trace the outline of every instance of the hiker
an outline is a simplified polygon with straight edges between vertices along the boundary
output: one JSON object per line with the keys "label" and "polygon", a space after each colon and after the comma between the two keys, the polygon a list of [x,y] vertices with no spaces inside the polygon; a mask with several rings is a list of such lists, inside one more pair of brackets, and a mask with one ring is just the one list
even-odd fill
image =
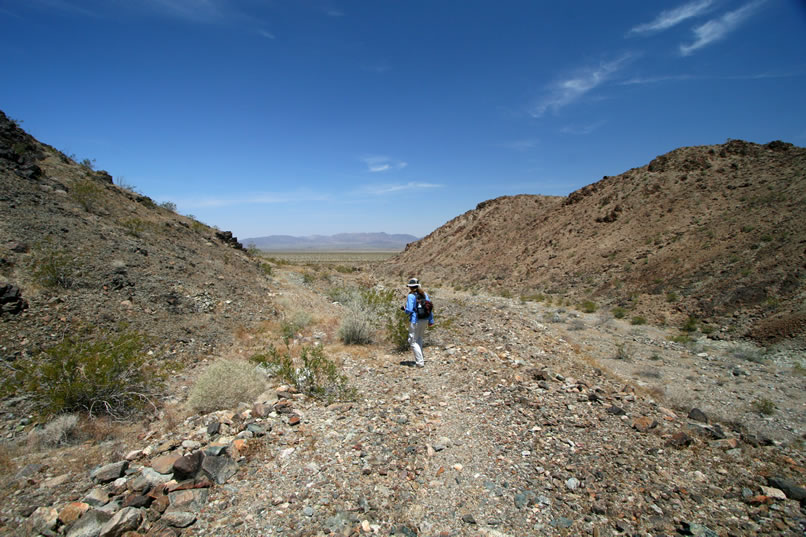
{"label": "hiker", "polygon": [[420,368],[424,367],[423,344],[423,338],[426,328],[434,324],[433,313],[431,310],[432,305],[429,298],[424,289],[421,289],[418,278],[411,278],[407,284],[409,291],[407,298],[406,304],[402,309],[410,316],[410,320],[408,340],[414,355],[415,361],[415,366]]}

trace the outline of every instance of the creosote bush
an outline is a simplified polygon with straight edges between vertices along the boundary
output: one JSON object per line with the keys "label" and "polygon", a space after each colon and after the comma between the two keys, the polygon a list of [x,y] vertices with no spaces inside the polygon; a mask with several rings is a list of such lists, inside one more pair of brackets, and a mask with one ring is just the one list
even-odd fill
{"label": "creosote bush", "polygon": [[192,410],[203,413],[235,407],[241,402],[252,403],[254,399],[265,390],[266,384],[262,375],[255,366],[244,360],[234,359],[222,359],[212,363],[200,374],[189,394],[187,404]]}
{"label": "creosote bush", "polygon": [[160,378],[159,372],[147,365],[145,352],[146,338],[137,332],[124,329],[116,334],[93,334],[82,330],[76,335],[68,336],[60,343],[47,349],[39,356],[14,362],[14,373],[4,382],[2,391],[7,395],[16,394],[28,396],[38,411],[43,414],[55,414],[77,411],[85,411],[91,416],[95,414],[106,414],[116,418],[128,416],[138,411],[151,402]]}
{"label": "creosote bush", "polygon": [[339,400],[353,400],[356,396],[356,391],[348,385],[347,377],[340,372],[339,366],[325,355],[324,349],[320,346],[303,346],[297,359],[292,356],[288,348],[282,353],[273,346],[269,346],[266,353],[253,355],[250,360],[256,363],[270,375],[294,385],[297,390],[310,396],[330,401]]}
{"label": "creosote bush", "polygon": [[350,310],[343,318],[338,331],[339,338],[346,344],[368,344],[372,342],[374,333],[374,329],[371,318],[365,310]]}
{"label": "creosote bush", "polygon": [[85,210],[90,211],[97,205],[101,198],[104,189],[95,181],[89,178],[85,178],[75,182],[70,189],[70,197],[80,204]]}
{"label": "creosote bush", "polygon": [[76,271],[76,265],[71,256],[65,251],[52,248],[50,245],[39,246],[34,252],[32,275],[37,283],[46,288],[57,288],[68,289],[72,287],[74,282],[73,278]]}
{"label": "creosote bush", "polygon": [[580,304],[580,310],[586,313],[592,313],[596,312],[597,308],[597,305],[592,301],[588,300]]}

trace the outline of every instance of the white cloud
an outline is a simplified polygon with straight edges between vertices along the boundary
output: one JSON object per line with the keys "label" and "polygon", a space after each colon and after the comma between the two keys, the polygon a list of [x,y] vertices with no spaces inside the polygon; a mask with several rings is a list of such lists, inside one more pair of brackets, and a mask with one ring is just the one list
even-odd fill
{"label": "white cloud", "polygon": [[410,182],[403,184],[394,184],[372,185],[368,185],[362,188],[360,192],[376,195],[380,195],[405,191],[441,188],[445,185],[423,182]]}
{"label": "white cloud", "polygon": [[738,28],[746,19],[750,17],[755,10],[765,2],[765,0],[756,0],[736,10],[726,13],[720,17],[709,21],[693,29],[695,38],[694,42],[680,45],[680,51],[683,56],[690,55],[695,51],[721,39]]}
{"label": "white cloud", "polygon": [[626,65],[633,56],[626,54],[610,62],[602,62],[598,66],[581,70],[571,77],[558,81],[551,85],[546,95],[539,99],[529,112],[535,118],[541,117],[549,110],[556,112],[560,109],[574,102],[609,80]]}
{"label": "white cloud", "polygon": [[276,39],[276,36],[270,32],[269,32],[265,30],[259,30],[258,33],[265,38],[273,40]]}
{"label": "white cloud", "polygon": [[531,138],[533,139],[528,139],[516,140],[502,143],[498,144],[499,146],[518,151],[526,151],[534,148],[538,146],[540,142],[538,139]]}
{"label": "white cloud", "polygon": [[345,15],[343,11],[335,8],[329,8],[325,10],[326,14],[331,17],[342,17]]}
{"label": "white cloud", "polygon": [[649,34],[665,30],[674,26],[686,20],[697,16],[707,11],[713,3],[713,0],[697,0],[683,5],[674,9],[661,12],[654,20],[648,23],[641,24],[632,28],[627,35],[640,34]]}
{"label": "white cloud", "polygon": [[606,121],[602,120],[597,122],[585,125],[569,125],[562,128],[561,132],[565,134],[578,135],[585,135],[590,134],[605,125]]}
{"label": "white cloud", "polygon": [[362,159],[366,165],[369,172],[375,173],[380,172],[384,172],[392,170],[399,170],[406,167],[407,163],[403,161],[396,161],[384,156],[369,156]]}

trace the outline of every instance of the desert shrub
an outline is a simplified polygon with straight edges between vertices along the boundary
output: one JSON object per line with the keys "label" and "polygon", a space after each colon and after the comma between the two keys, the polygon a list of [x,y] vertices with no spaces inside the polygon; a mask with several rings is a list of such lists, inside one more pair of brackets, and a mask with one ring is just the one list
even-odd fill
{"label": "desert shrub", "polygon": [[32,431],[32,439],[34,443],[52,447],[69,443],[74,438],[79,417],[75,414],[63,414],[48,422],[43,428]]}
{"label": "desert shrub", "polygon": [[367,344],[372,342],[374,331],[373,325],[367,311],[360,309],[349,311],[343,318],[338,331],[339,338],[346,344]]}
{"label": "desert shrub", "polygon": [[[400,329],[398,325],[402,322],[397,313],[401,313],[396,302],[396,295],[393,290],[372,288],[364,289],[345,287],[335,287],[328,291],[331,299],[344,305],[348,310],[343,318],[339,331],[339,336],[343,342],[361,344],[371,342],[375,331],[384,326],[387,331],[387,336],[394,344],[396,331]],[[409,328],[406,323],[405,329]]]}
{"label": "desert shrub", "polygon": [[622,343],[617,345],[616,349],[616,353],[614,358],[618,360],[623,360],[627,361],[630,360],[630,354],[629,350],[625,344]]}
{"label": "desert shrub", "polygon": [[508,299],[513,297],[512,292],[508,289],[504,289],[499,292],[499,296],[503,298],[507,298]]}
{"label": "desert shrub", "polygon": [[522,295],[519,299],[523,302],[531,302],[529,301],[541,302],[545,299],[545,295],[538,293],[536,294]]}
{"label": "desert shrub", "polygon": [[626,311],[624,308],[620,307],[615,307],[611,309],[611,312],[615,318],[620,319],[624,318],[626,315]]}
{"label": "desert shrub", "polygon": [[687,344],[693,341],[691,337],[686,333],[682,333],[669,337],[670,341],[681,344]]}
{"label": "desert shrub", "polygon": [[586,327],[585,322],[580,319],[573,319],[569,324],[569,330],[580,331],[580,330],[584,330]]}
{"label": "desert shrub", "polygon": [[340,273],[347,274],[352,273],[357,271],[357,268],[353,266],[336,265],[333,269]]}
{"label": "desert shrub", "polygon": [[261,263],[260,267],[265,276],[272,276],[273,274],[273,268],[271,264],[265,263]]}
{"label": "desert shrub", "polygon": [[76,265],[72,257],[65,251],[53,248],[49,245],[39,246],[34,250],[33,261],[32,275],[35,281],[40,285],[47,288],[59,288],[68,289],[72,287],[74,282],[73,278],[76,271]]}
{"label": "desert shrub", "polygon": [[177,206],[174,202],[168,201],[166,201],[161,203],[160,202],[159,207],[160,207],[174,213],[177,211]]}
{"label": "desert shrub", "polygon": [[192,410],[203,413],[235,407],[241,402],[251,403],[258,395],[264,391],[266,384],[263,376],[257,370],[255,366],[244,360],[232,359],[222,359],[212,363],[202,372],[189,392],[187,404]]}
{"label": "desert shrub", "polygon": [[678,299],[678,295],[673,291],[668,291],[666,295],[666,301],[670,303],[675,303]]}
{"label": "desert shrub", "polygon": [[121,221],[120,223],[127,233],[135,237],[140,237],[147,228],[147,223],[141,219],[137,218],[130,218]]}
{"label": "desert shrub", "polygon": [[771,415],[775,412],[776,408],[774,402],[768,399],[764,398],[760,398],[755,400],[751,404],[752,410],[760,414],[765,415]]}
{"label": "desert shrub", "polygon": [[294,385],[297,390],[310,396],[330,401],[339,400],[353,400],[356,396],[356,390],[350,387],[346,376],[341,373],[339,366],[325,355],[323,348],[319,346],[309,347],[302,347],[299,358],[293,358],[288,349],[281,353],[274,346],[270,346],[266,353],[254,355],[249,359],[256,363],[270,375]]}
{"label": "desert shrub", "polygon": [[92,171],[96,168],[95,167],[96,159],[83,158],[79,163],[79,164],[87,170]]}
{"label": "desert shrub", "polygon": [[580,304],[580,310],[586,313],[594,313],[597,309],[597,305],[592,301],[588,300]]}
{"label": "desert shrub", "polygon": [[634,325],[645,325],[647,322],[646,318],[645,318],[641,316],[635,316],[631,318],[631,324]]}
{"label": "desert shrub", "polygon": [[731,355],[736,358],[756,363],[762,363],[766,361],[766,352],[762,349],[750,346],[740,346],[742,347],[737,347],[731,350]]}
{"label": "desert shrub", "polygon": [[306,272],[302,274],[302,280],[304,284],[310,284],[314,282],[316,278],[314,274],[309,272]]}
{"label": "desert shrub", "polygon": [[689,332],[689,333],[697,331],[699,320],[693,316],[689,316],[686,322],[681,326],[681,330],[685,332]]}
{"label": "desert shrub", "polygon": [[408,314],[401,310],[396,310],[387,318],[386,325],[386,334],[388,339],[393,346],[395,350],[401,352],[406,350],[410,347],[408,342],[410,319]]}
{"label": "desert shrub", "polygon": [[146,339],[141,333],[124,330],[115,334],[94,335],[84,332],[66,338],[60,343],[47,349],[37,357],[14,363],[15,372],[4,382],[3,393],[25,394],[31,400],[37,410],[44,414],[56,414],[74,411],[85,411],[89,414],[107,414],[117,418],[129,415],[141,409],[146,403],[150,403],[161,375],[147,365],[145,352]]}
{"label": "desert shrub", "polygon": [[803,362],[799,361],[793,364],[792,369],[792,373],[797,376],[806,376],[806,366],[804,366]]}
{"label": "desert shrub", "polygon": [[85,210],[90,211],[97,206],[102,196],[103,188],[95,181],[89,178],[85,178],[75,182],[70,189],[70,197],[80,204]]}

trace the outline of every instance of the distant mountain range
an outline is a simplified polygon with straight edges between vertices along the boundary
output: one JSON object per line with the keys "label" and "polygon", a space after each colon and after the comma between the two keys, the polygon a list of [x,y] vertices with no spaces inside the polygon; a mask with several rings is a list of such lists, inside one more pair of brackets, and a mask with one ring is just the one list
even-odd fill
{"label": "distant mountain range", "polygon": [[410,243],[416,241],[418,237],[406,234],[389,234],[381,232],[377,233],[344,233],[327,236],[323,235],[303,236],[275,235],[244,239],[243,243],[247,246],[254,246],[261,250],[272,251],[304,250],[355,251],[367,250],[392,251],[401,251]]}

